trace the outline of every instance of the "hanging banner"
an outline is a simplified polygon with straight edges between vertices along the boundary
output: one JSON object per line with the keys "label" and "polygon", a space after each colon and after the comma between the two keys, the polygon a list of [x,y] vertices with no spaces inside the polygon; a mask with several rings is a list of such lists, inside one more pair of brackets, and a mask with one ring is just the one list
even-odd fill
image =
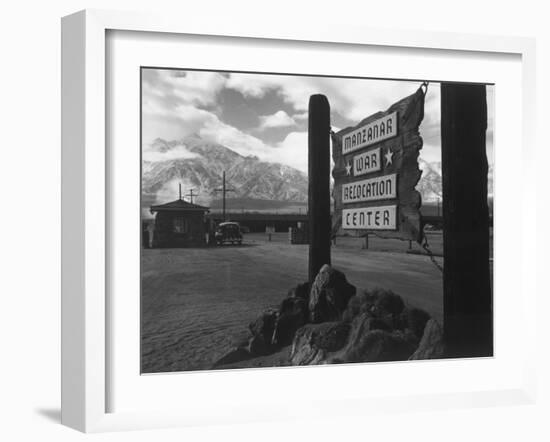
{"label": "hanging banner", "polygon": [[419,133],[419,127],[424,115],[424,101],[425,93],[421,86],[416,93],[397,102],[384,112],[379,112],[366,118],[356,125],[332,134],[332,139],[334,168],[332,173],[334,180],[333,194],[334,210],[332,231],[333,235],[346,233],[355,236],[362,236],[371,231],[379,236],[421,242],[422,238],[422,224],[420,211],[421,199],[420,193],[415,189],[421,175],[418,163],[419,151],[422,147],[422,139]]}

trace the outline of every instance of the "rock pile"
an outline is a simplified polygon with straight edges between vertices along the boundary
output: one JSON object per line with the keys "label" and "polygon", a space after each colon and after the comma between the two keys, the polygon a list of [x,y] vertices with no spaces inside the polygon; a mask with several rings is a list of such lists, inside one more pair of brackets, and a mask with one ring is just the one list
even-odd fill
{"label": "rock pile", "polygon": [[316,323],[338,320],[346,308],[350,298],[356,294],[356,288],[348,282],[344,274],[328,265],[324,265],[320,270],[313,283],[309,296],[309,315],[311,322]]}
{"label": "rock pile", "polygon": [[441,326],[423,310],[405,305],[401,297],[389,290],[379,289],[357,292],[356,287],[349,283],[344,274],[328,265],[324,265],[311,286],[307,283],[300,284],[291,290],[277,309],[268,309],[249,325],[250,336],[248,341],[219,360],[214,367],[254,357],[269,355],[291,344],[289,365],[306,365],[338,363],[395,361],[443,358],[445,351]]}

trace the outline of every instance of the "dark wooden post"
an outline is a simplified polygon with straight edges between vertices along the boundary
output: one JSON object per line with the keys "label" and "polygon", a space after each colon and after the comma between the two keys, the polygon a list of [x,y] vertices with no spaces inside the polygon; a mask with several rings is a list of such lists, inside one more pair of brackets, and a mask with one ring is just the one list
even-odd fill
{"label": "dark wooden post", "polygon": [[464,357],[491,356],[493,352],[493,336],[492,295],[489,256],[489,217],[487,197],[487,179],[488,165],[486,153],[486,137],[487,117],[486,90],[484,85],[474,85],[441,83],[441,124],[442,146],[444,268],[444,331],[448,357]]}
{"label": "dark wooden post", "polygon": [[309,189],[308,195],[310,243],[309,248],[309,281],[313,282],[321,267],[325,264],[331,264],[331,255],[330,251],[331,243],[330,196],[330,109],[328,99],[323,95],[318,94],[310,96],[309,105],[308,151],[308,167]]}

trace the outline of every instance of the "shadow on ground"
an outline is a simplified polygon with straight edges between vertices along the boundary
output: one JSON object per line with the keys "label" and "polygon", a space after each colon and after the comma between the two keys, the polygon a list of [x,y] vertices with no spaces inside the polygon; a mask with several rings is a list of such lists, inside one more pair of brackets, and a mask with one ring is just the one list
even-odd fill
{"label": "shadow on ground", "polygon": [[40,409],[35,409],[36,414],[37,414],[50,421],[56,423],[61,423],[61,410],[58,408],[38,408]]}

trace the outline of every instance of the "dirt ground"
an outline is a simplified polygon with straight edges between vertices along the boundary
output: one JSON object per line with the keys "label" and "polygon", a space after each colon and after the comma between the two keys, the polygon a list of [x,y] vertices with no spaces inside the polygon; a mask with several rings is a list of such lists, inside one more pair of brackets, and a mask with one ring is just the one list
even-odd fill
{"label": "dirt ground", "polygon": [[[207,248],[169,249],[144,249],[142,255],[142,302],[141,306],[142,324],[142,373],[209,369],[214,362],[229,351],[236,343],[246,337],[248,325],[264,308],[278,306],[291,287],[307,279],[308,245],[289,245],[287,233],[273,234],[270,242],[265,234],[246,234],[244,245]],[[443,313],[442,274],[425,255],[407,253],[409,243],[395,240],[369,239],[369,249],[364,249],[364,239],[338,238],[332,250],[332,264],[344,272],[350,282],[360,289],[378,287],[388,288],[399,294],[409,303],[426,310],[441,322]],[[433,233],[429,239],[434,253],[441,252],[441,236]],[[436,258],[441,265],[442,259]]]}

